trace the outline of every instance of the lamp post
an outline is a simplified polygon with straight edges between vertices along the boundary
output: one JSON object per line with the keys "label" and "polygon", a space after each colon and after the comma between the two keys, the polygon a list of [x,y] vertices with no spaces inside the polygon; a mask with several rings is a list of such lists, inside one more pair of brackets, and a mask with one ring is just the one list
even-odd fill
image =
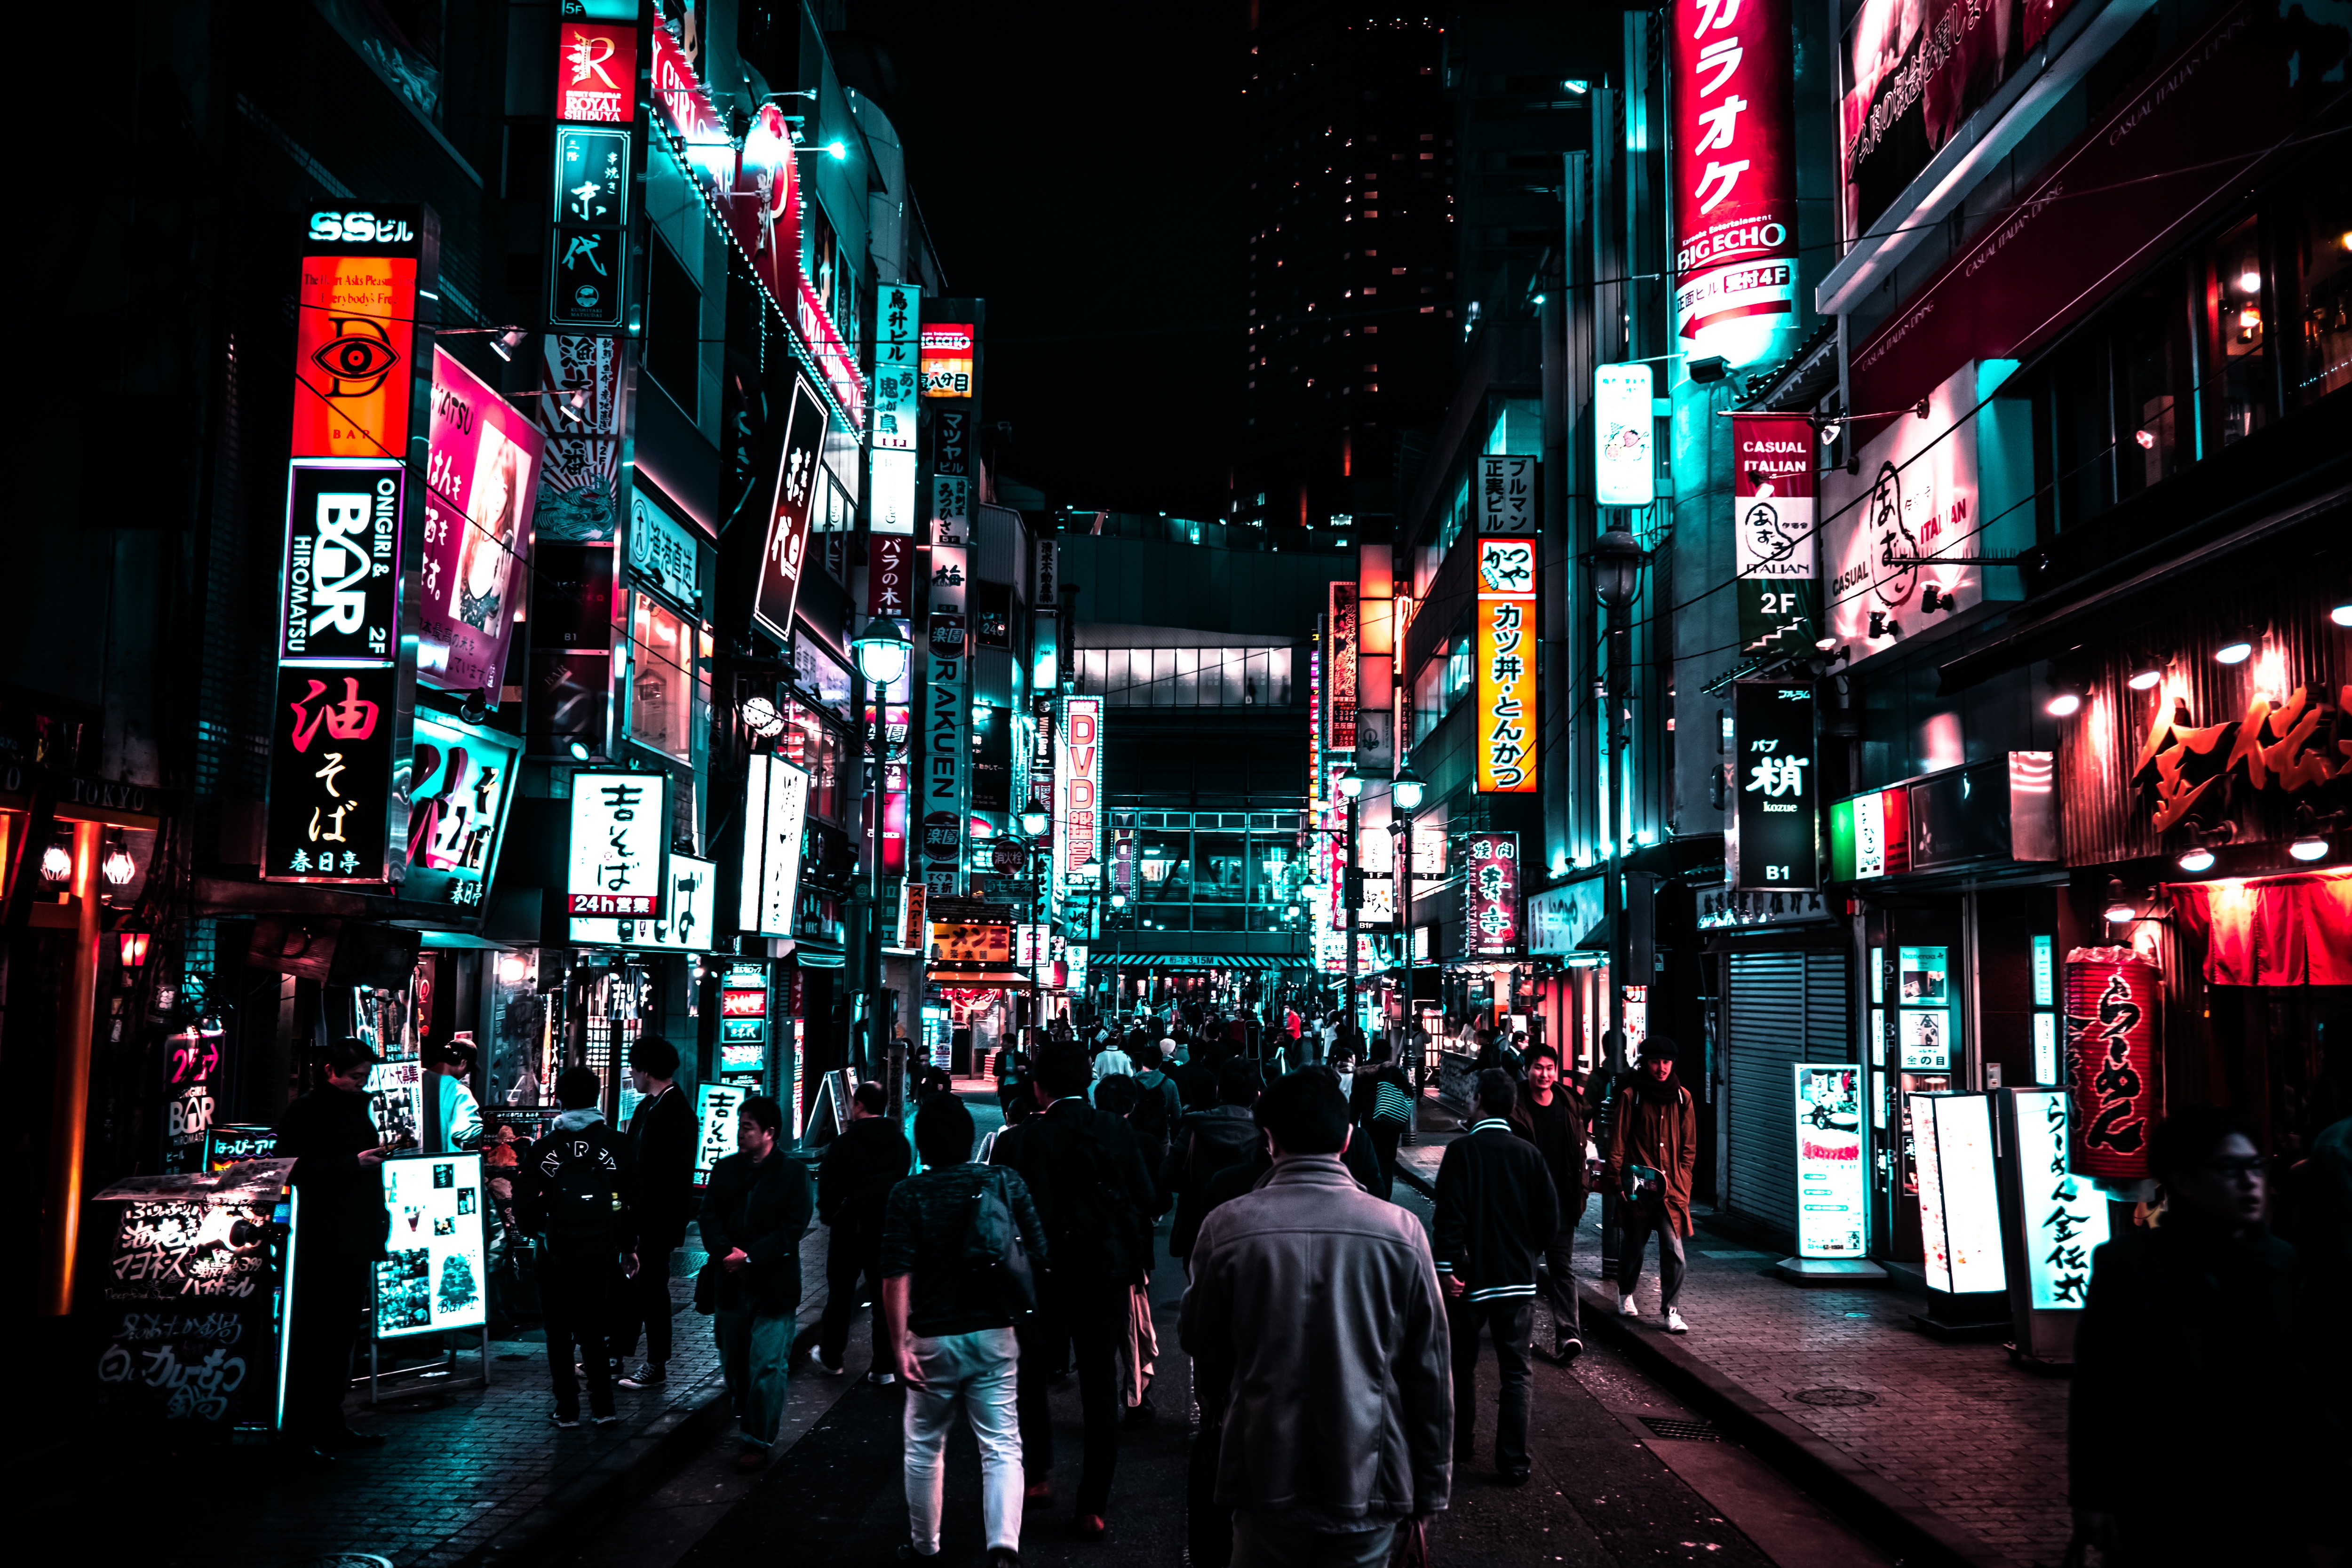
{"label": "lamp post", "polygon": [[[850,645],[860,674],[873,689],[874,720],[870,800],[874,828],[868,896],[868,940],[866,943],[870,1061],[886,1061],[890,1047],[882,949],[883,850],[886,804],[884,770],[887,750],[887,693],[889,686],[906,677],[912,649],[910,640],[895,621],[877,616],[871,619]],[[898,1069],[887,1074],[894,1088],[903,1082],[903,1064],[896,1064]]]}
{"label": "lamp post", "polygon": [[1343,875],[1343,903],[1346,912],[1346,944],[1345,989],[1342,1011],[1343,1025],[1352,1025],[1355,1015],[1358,975],[1358,948],[1361,880],[1358,847],[1360,798],[1369,778],[1354,764],[1337,783],[1346,803],[1345,830],[1347,857]]}
{"label": "lamp post", "polygon": [[[1408,760],[1391,782],[1393,874],[1394,878],[1396,921],[1406,976],[1404,1012],[1408,1026],[1401,1033],[1398,1054],[1401,1061],[1402,1041],[1410,1038],[1410,1020],[1412,1016],[1414,957],[1413,947],[1412,867],[1412,818],[1423,803],[1427,786]],[[1413,1082],[1420,1083],[1419,1063],[1415,1064]]]}
{"label": "lamp post", "polygon": [[[1046,836],[1051,823],[1050,813],[1034,799],[1017,815],[1020,827],[1026,839],[1031,884],[1029,908],[1032,927],[1047,924],[1041,886],[1042,869],[1050,856],[1051,845]],[[1033,985],[1030,1026],[1043,1026],[1045,1008],[1041,992]],[[1050,953],[1050,940],[1045,951]]]}
{"label": "lamp post", "polygon": [[1603,918],[1609,929],[1609,1008],[1611,1051],[1608,1070],[1622,1071],[1626,1068],[1623,1005],[1628,947],[1625,925],[1622,858],[1628,820],[1626,796],[1617,763],[1627,741],[1622,731],[1623,701],[1630,666],[1629,611],[1646,557],[1632,532],[1620,528],[1604,531],[1596,541],[1591,559],[1597,597],[1609,616],[1603,720],[1604,763],[1608,805],[1608,855],[1603,880]]}

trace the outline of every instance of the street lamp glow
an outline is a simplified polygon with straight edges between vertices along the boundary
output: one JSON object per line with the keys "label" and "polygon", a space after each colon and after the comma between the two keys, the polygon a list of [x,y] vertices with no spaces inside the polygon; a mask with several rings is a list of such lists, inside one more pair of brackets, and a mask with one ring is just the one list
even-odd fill
{"label": "street lamp glow", "polygon": [[896,683],[905,676],[911,650],[911,642],[893,620],[876,616],[852,642],[852,650],[862,676],[869,683],[883,688]]}
{"label": "street lamp glow", "polygon": [[1337,782],[1338,787],[1344,797],[1349,800],[1354,800],[1360,796],[1367,779],[1358,768],[1351,767],[1348,773],[1340,776]]}
{"label": "street lamp glow", "polygon": [[1414,812],[1421,806],[1425,795],[1426,784],[1408,763],[1391,783],[1391,796],[1396,808],[1406,813]]}
{"label": "street lamp glow", "polygon": [[1019,814],[1023,831],[1032,837],[1041,837],[1045,833],[1050,822],[1049,813],[1043,807],[1034,804]]}

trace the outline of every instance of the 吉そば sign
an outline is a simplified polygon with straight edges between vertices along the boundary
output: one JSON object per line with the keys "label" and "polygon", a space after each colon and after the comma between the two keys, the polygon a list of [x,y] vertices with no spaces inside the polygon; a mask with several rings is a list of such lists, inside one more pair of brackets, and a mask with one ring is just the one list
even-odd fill
{"label": "\u5409\u305d\u3070 sign", "polygon": [[572,778],[571,840],[565,910],[571,915],[651,918],[663,914],[665,863],[669,835],[667,777],[658,773],[580,772]]}

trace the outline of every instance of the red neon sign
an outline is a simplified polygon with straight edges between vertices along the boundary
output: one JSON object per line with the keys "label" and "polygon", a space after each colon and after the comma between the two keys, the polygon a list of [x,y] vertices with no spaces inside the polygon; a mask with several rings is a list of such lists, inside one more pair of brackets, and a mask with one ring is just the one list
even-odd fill
{"label": "red neon sign", "polygon": [[767,1013],[767,993],[763,990],[726,990],[721,992],[721,1016],[727,1018],[764,1018]]}

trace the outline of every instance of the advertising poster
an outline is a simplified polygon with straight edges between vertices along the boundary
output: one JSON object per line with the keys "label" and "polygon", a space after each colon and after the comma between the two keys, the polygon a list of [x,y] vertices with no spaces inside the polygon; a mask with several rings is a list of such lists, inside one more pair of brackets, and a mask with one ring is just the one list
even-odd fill
{"label": "advertising poster", "polygon": [[497,704],[517,610],[522,602],[546,435],[455,359],[436,350],[433,365],[433,391],[421,574],[420,680],[439,689],[482,692],[486,703]]}
{"label": "advertising poster", "polygon": [[393,1224],[385,1258],[375,1265],[375,1333],[380,1339],[482,1326],[488,1321],[481,1159],[475,1152],[387,1158],[381,1165],[383,1196]]}
{"label": "advertising poster", "polygon": [[1787,0],[1675,0],[1669,13],[1673,39],[1673,163],[1676,341],[1695,355],[1721,354],[1736,366],[1751,363],[1769,353],[1776,331],[1794,326],[1798,221],[1795,181],[1792,26]]}
{"label": "advertising poster", "polygon": [[268,879],[325,883],[383,883],[400,879],[408,824],[406,781],[399,776],[410,761],[396,666],[360,668],[280,667],[273,718],[262,874]]}
{"label": "advertising poster", "polygon": [[736,1124],[740,1104],[754,1091],[748,1086],[706,1082],[698,1087],[698,1124],[700,1131],[695,1166],[696,1184],[706,1184],[713,1167],[720,1160],[738,1152]]}
{"label": "advertising poster", "polygon": [[289,453],[293,458],[341,457],[405,461],[412,414],[416,297],[425,245],[424,210],[415,205],[312,211],[309,216],[297,296],[296,388]]}
{"label": "advertising poster", "polygon": [[192,1026],[167,1036],[163,1090],[161,1170],[177,1173],[206,1168],[203,1155],[209,1142],[217,1105],[212,1081],[222,1067],[221,1030],[216,1024],[209,1027]]}
{"label": "advertising poster", "polygon": [[1467,874],[1465,884],[1466,924],[1465,940],[1467,955],[1474,958],[1513,958],[1523,954],[1525,944],[1520,899],[1519,842],[1517,832],[1471,834],[1466,844]]}
{"label": "advertising poster", "polygon": [[1820,886],[1814,693],[1811,684],[1738,680],[1733,687],[1734,784],[1727,847],[1731,887],[1737,890],[1817,890]]}
{"label": "advertising poster", "polygon": [[644,948],[677,952],[709,952],[717,912],[716,864],[675,851],[667,858],[668,889],[661,915],[642,919],[574,918],[569,923],[572,942],[583,947]]}
{"label": "advertising poster", "polygon": [[1637,363],[1599,365],[1595,370],[1593,408],[1596,447],[1595,475],[1599,505],[1646,507],[1655,501],[1654,384],[1652,365]]}
{"label": "advertising poster", "polygon": [[281,584],[279,657],[281,663],[313,661],[340,664],[389,661],[394,657],[400,634],[399,592],[404,469],[400,463],[380,459],[296,459],[289,464],[286,536]]}
{"label": "advertising poster", "polygon": [[1919,1094],[1911,1098],[1918,1130],[1919,1192],[1927,1281],[1930,1289],[1961,1295],[2005,1290],[2007,1278],[2000,1227],[1990,1096],[1976,1094]]}
{"label": "advertising poster", "polygon": [[753,605],[753,616],[760,627],[781,643],[791,643],[793,614],[804,565],[818,468],[830,427],[830,411],[805,378],[796,376],[779,468],[773,491]]}
{"label": "advertising poster", "polygon": [[1477,724],[1476,787],[1477,793],[1533,793],[1538,786],[1537,725],[1538,649],[1535,541],[1484,538],[1478,542],[1475,689]]}
{"label": "advertising poster", "polygon": [[2014,1090],[2018,1169],[2025,1234],[2022,1256],[2032,1310],[2080,1310],[2085,1303],[2093,1253],[2110,1237],[2107,1203],[2088,1180],[2076,1177],[2068,1169],[2070,1097],[2064,1089]]}
{"label": "advertising poster", "polygon": [[494,871],[514,782],[514,769],[521,746],[515,737],[421,709],[415,714],[408,828],[408,875],[401,891],[404,900],[478,912]]}
{"label": "advertising poster", "polygon": [[205,1174],[131,1180],[99,1193],[90,1223],[104,1235],[92,1320],[98,1403],[104,1415],[143,1426],[160,1419],[168,1432],[268,1431],[278,1426],[283,1343],[280,1327],[292,1202],[286,1194],[293,1162],[265,1159],[244,1165],[228,1179]]}
{"label": "advertising poster", "polygon": [[424,1069],[418,1058],[402,1059],[380,1060],[372,1068],[367,1085],[370,1113],[377,1130],[380,1146],[390,1149],[420,1147],[425,1138]]}
{"label": "advertising poster", "polygon": [[1865,1189],[1861,1126],[1861,1068],[1852,1064],[1799,1064],[1794,1067],[1798,1194],[1798,1257],[1808,1258],[1861,1258],[1866,1255]]}
{"label": "advertising poster", "polygon": [[1733,493],[1735,552],[1741,654],[1804,651],[1815,643],[1820,621],[1815,536],[1815,476],[1817,443],[1811,420],[1801,416],[1735,414]]}

